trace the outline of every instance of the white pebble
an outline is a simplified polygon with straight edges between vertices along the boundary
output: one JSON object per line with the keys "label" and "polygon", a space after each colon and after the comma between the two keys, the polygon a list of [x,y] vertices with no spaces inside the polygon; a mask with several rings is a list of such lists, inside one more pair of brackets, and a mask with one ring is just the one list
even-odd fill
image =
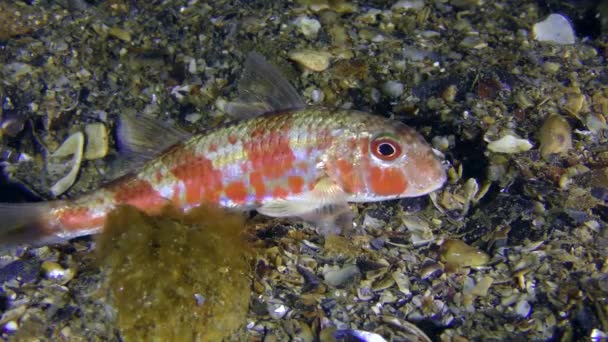
{"label": "white pebble", "polygon": [[423,8],[425,4],[423,0],[401,0],[397,2],[390,8],[393,10],[409,10],[407,9],[419,10]]}
{"label": "white pebble", "polygon": [[404,85],[402,83],[395,81],[387,81],[383,86],[383,92],[387,95],[391,97],[396,98],[400,97],[403,93],[404,89]]}
{"label": "white pebble", "polygon": [[525,139],[517,138],[511,135],[506,135],[501,138],[495,141],[490,142],[487,147],[490,151],[494,152],[503,153],[513,153],[524,152],[530,150],[533,146],[529,141]]}
{"label": "white pebble", "polygon": [[4,326],[4,330],[9,333],[14,332],[18,329],[18,325],[17,322],[13,321],[8,321]]}
{"label": "white pebble", "polygon": [[516,304],[515,309],[516,313],[521,317],[525,318],[528,317],[532,308],[528,301],[524,300],[521,300]]}
{"label": "white pebble", "polygon": [[295,25],[299,27],[300,31],[305,37],[309,39],[313,39],[317,37],[318,33],[321,28],[321,25],[319,21],[305,16],[299,16],[294,22]]}
{"label": "white pebble", "polygon": [[545,20],[535,24],[533,28],[533,35],[536,40],[543,42],[548,42],[558,44],[573,44],[575,41],[575,36],[573,28],[567,18],[559,14],[550,14]]}

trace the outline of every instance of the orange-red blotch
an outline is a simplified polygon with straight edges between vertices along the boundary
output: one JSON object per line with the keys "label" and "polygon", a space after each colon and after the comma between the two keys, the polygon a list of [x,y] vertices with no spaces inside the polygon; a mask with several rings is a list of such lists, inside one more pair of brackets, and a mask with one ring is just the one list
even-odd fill
{"label": "orange-red blotch", "polygon": [[302,177],[298,176],[291,176],[289,177],[288,178],[288,185],[291,192],[293,194],[301,193],[303,190],[304,184],[304,180]]}
{"label": "orange-red blotch", "polygon": [[274,131],[256,131],[256,135],[243,144],[253,169],[261,171],[264,176],[271,180],[284,176],[288,171],[292,169],[295,159],[294,154],[289,145],[289,129],[285,124],[280,130]]}
{"label": "orange-red blotch", "polygon": [[229,134],[228,139],[229,143],[233,145],[237,143],[238,139],[236,135],[232,134]]}
{"label": "orange-red blotch", "polygon": [[215,204],[219,203],[220,195],[222,191],[222,175],[221,171],[214,169],[211,161],[202,156],[188,154],[182,159],[180,164],[171,169],[172,174],[177,178],[183,182],[185,189],[185,203],[175,203],[179,206],[181,204],[195,205],[203,203]]}
{"label": "orange-red blotch", "polygon": [[340,179],[343,187],[346,192],[353,193],[363,190],[364,186],[363,181],[358,173],[356,173],[353,167],[352,163],[344,159],[340,159],[336,161],[336,166],[338,170]]}
{"label": "orange-red blotch", "polygon": [[289,194],[289,192],[284,188],[280,186],[275,187],[272,192],[273,197],[278,198],[286,198]]}
{"label": "orange-red blotch", "polygon": [[105,215],[99,216],[95,216],[93,212],[89,209],[84,207],[74,207],[70,208],[66,208],[58,212],[58,219],[63,229],[70,230],[77,230],[85,228],[89,228],[100,227],[104,224],[105,219]]}
{"label": "orange-red blotch", "polygon": [[255,192],[257,201],[258,200],[262,200],[266,193],[266,189],[263,177],[261,173],[259,172],[252,172],[249,177],[249,182]]}
{"label": "orange-red blotch", "polygon": [[225,195],[236,204],[243,204],[246,200],[248,193],[247,189],[245,185],[242,181],[236,181],[229,184],[225,187]]}
{"label": "orange-red blotch", "polygon": [[160,196],[160,195],[152,186],[149,182],[139,179],[132,179],[126,182],[117,184],[114,189],[114,199],[116,203],[131,205],[149,214],[156,213],[167,203],[167,200]]}
{"label": "orange-red blotch", "polygon": [[392,168],[382,169],[378,167],[372,167],[370,171],[370,177],[369,181],[373,192],[378,195],[385,196],[395,195],[403,193],[407,190],[408,184],[403,172],[397,168]]}

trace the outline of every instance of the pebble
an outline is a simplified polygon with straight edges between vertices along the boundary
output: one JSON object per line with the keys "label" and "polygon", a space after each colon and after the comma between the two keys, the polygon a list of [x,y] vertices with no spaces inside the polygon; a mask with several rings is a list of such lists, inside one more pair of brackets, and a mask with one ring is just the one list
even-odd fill
{"label": "pebble", "polygon": [[69,268],[65,268],[55,262],[49,261],[44,261],[41,266],[42,274],[48,279],[54,280],[62,284],[69,282],[73,278],[75,274],[74,270]]}
{"label": "pebble", "polygon": [[318,72],[326,70],[329,67],[331,54],[327,52],[314,50],[299,50],[293,52],[289,54],[289,58],[297,63],[304,68],[308,70]]}
{"label": "pebble", "polygon": [[530,150],[534,146],[526,139],[518,138],[512,135],[506,135],[501,138],[497,140],[490,142],[487,147],[490,151],[500,153],[507,153],[507,154],[523,152]]}
{"label": "pebble", "polygon": [[547,118],[540,129],[539,139],[540,141],[540,150],[541,156],[545,159],[552,154],[563,154],[569,151],[572,147],[572,129],[566,120],[561,116],[557,114],[553,114]]}
{"label": "pebble", "polygon": [[446,240],[441,246],[441,260],[447,263],[460,267],[472,267],[485,265],[489,261],[489,257],[486,253],[468,245],[462,241],[453,239],[451,240]]}
{"label": "pebble", "polygon": [[395,11],[412,10],[419,10],[424,8],[425,4],[423,0],[401,0],[397,2],[391,7],[391,10]]}
{"label": "pebble", "polygon": [[300,31],[306,38],[310,39],[314,39],[317,37],[318,33],[321,28],[320,22],[316,19],[312,18],[312,19],[306,16],[301,16],[295,19],[294,24],[298,27]]}
{"label": "pebble", "polygon": [[404,90],[404,86],[402,83],[395,81],[387,81],[383,86],[382,91],[387,95],[394,98],[398,98],[403,94]]}
{"label": "pebble", "polygon": [[482,49],[487,47],[488,46],[487,42],[484,41],[480,38],[476,36],[469,36],[465,38],[460,42],[460,46],[467,48],[474,49]]}
{"label": "pebble", "polygon": [[107,130],[103,123],[93,123],[86,125],[84,129],[86,137],[86,142],[84,156],[85,160],[91,160],[103,158],[107,155],[108,151],[109,140]]}
{"label": "pebble", "polygon": [[471,291],[471,294],[477,296],[484,297],[487,295],[488,291],[491,286],[493,282],[493,278],[489,276],[485,276],[479,280],[475,286]]}
{"label": "pebble", "polygon": [[574,44],[575,40],[575,36],[574,31],[568,19],[562,15],[558,14],[551,14],[543,21],[536,23],[533,27],[533,35],[535,39],[541,42],[546,42],[558,44]]}
{"label": "pebble", "polygon": [[528,301],[524,300],[519,300],[521,301],[518,301],[515,307],[515,311],[519,316],[524,318],[528,317],[532,308]]}

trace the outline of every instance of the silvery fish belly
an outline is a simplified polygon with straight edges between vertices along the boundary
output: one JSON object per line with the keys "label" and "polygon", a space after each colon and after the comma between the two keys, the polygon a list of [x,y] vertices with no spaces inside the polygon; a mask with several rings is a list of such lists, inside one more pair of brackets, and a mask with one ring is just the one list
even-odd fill
{"label": "silvery fish belly", "polygon": [[156,214],[169,204],[186,211],[203,204],[246,210],[254,209],[262,214],[274,217],[300,217],[316,224],[325,234],[352,224],[352,213],[347,202],[367,202],[425,195],[441,187],[446,179],[444,168],[419,133],[399,122],[353,110],[335,110],[319,107],[307,107],[287,81],[255,52],[246,61],[238,99],[226,106],[227,112],[235,118],[246,118],[206,133],[194,136],[145,118],[122,117],[120,132],[123,147],[148,158],[139,171],[78,199],[21,205],[0,205],[0,213],[9,214],[11,222],[5,232],[19,232],[18,225],[33,226],[13,209],[18,208],[37,218],[38,233],[45,237],[59,237],[68,238],[97,232],[103,225],[107,213],[120,204],[132,205],[149,214]]}

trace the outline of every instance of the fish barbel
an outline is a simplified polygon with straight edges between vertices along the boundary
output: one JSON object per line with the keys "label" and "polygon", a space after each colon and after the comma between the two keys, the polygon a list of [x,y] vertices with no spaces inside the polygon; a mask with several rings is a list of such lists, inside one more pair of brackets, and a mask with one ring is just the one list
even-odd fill
{"label": "fish barbel", "polygon": [[446,179],[444,167],[419,133],[400,122],[358,111],[317,107],[306,107],[293,88],[261,56],[254,53],[246,61],[244,75],[239,86],[241,97],[226,108],[234,115],[250,117],[205,133],[192,136],[176,129],[171,129],[150,119],[123,117],[119,133],[126,148],[143,153],[159,149],[164,151],[148,160],[138,171],[75,199],[26,204],[0,204],[1,225],[6,236],[22,232],[21,226],[36,227],[35,239],[71,238],[99,232],[103,227],[107,214],[118,205],[131,205],[151,215],[158,214],[169,204],[184,211],[206,204],[241,210],[255,210],[270,217],[299,217],[315,223],[324,233],[336,231],[352,223],[353,216],[348,203],[378,201],[425,195],[441,187]]}

